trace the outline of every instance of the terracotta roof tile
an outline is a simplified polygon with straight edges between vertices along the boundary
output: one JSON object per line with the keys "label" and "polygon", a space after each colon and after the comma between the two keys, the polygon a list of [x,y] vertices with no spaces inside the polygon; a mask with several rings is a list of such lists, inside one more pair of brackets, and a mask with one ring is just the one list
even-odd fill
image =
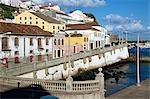
{"label": "terracotta roof tile", "polygon": [[99,30],[92,27],[93,26],[101,26],[96,23],[92,22],[91,23],[77,24],[67,24],[66,26],[66,30],[90,30],[99,31]]}
{"label": "terracotta roof tile", "polygon": [[47,15],[43,14],[40,12],[29,12],[44,20],[50,23],[62,24],[61,23],[61,22]]}
{"label": "terracotta roof tile", "polygon": [[8,35],[22,35],[37,36],[52,36],[52,33],[51,33],[47,31],[42,30],[40,27],[31,25],[25,25],[21,24],[9,23],[0,22],[0,32],[3,33],[11,32],[12,33]]}

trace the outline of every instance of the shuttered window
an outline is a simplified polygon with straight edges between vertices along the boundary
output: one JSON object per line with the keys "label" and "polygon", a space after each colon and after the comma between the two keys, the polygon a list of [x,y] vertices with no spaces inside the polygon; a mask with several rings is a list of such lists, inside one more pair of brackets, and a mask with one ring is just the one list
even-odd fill
{"label": "shuttered window", "polygon": [[15,46],[19,46],[19,38],[16,37],[14,41]]}
{"label": "shuttered window", "polygon": [[46,38],[46,45],[49,45],[49,40],[50,39]]}
{"label": "shuttered window", "polygon": [[8,38],[7,37],[3,37],[2,40],[2,50],[4,50],[8,49]]}
{"label": "shuttered window", "polygon": [[38,38],[38,47],[41,48],[42,46],[41,38]]}
{"label": "shuttered window", "polygon": [[30,46],[33,46],[33,38],[30,38]]}

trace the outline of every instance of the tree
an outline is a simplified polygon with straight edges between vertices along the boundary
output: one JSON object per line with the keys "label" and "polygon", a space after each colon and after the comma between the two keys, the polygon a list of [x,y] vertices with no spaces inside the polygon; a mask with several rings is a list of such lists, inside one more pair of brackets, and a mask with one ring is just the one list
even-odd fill
{"label": "tree", "polygon": [[97,22],[96,17],[91,13],[84,13],[85,15],[89,17],[94,19],[94,22],[98,23]]}

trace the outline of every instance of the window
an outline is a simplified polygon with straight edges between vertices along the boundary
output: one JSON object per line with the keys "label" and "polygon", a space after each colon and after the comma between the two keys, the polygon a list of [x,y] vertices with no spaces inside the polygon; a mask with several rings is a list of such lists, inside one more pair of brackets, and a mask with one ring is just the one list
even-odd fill
{"label": "window", "polygon": [[33,38],[30,38],[30,46],[33,46]]}
{"label": "window", "polygon": [[15,51],[15,55],[19,55],[19,52],[17,51]]}
{"label": "window", "polygon": [[74,53],[76,53],[76,46],[74,46]]}
{"label": "window", "polygon": [[2,50],[4,50],[8,49],[8,38],[7,37],[3,37],[2,40]]}
{"label": "window", "polygon": [[54,56],[56,59],[56,54],[57,50],[55,50],[54,53],[55,56]]}
{"label": "window", "polygon": [[55,26],[53,26],[53,29],[55,29]]}
{"label": "window", "polygon": [[98,41],[96,41],[96,49],[98,46]]}
{"label": "window", "polygon": [[86,42],[86,37],[84,37],[84,42]]}
{"label": "window", "polygon": [[41,48],[42,47],[41,38],[38,38],[38,47]]}
{"label": "window", "polygon": [[22,20],[22,17],[20,17],[20,20]]}
{"label": "window", "polygon": [[58,31],[60,29],[59,25],[58,27]]}
{"label": "window", "polygon": [[44,22],[41,23],[44,24]]}
{"label": "window", "polygon": [[46,49],[46,53],[50,52],[49,51],[49,49]]}
{"label": "window", "polygon": [[61,51],[59,49],[57,53],[59,58],[60,56],[61,58]]}
{"label": "window", "polygon": [[86,45],[84,43],[84,51],[86,49]]}
{"label": "window", "polygon": [[49,45],[49,40],[50,39],[46,38],[46,45]]}
{"label": "window", "polygon": [[27,17],[25,17],[25,20],[27,20]]}
{"label": "window", "polygon": [[32,17],[30,17],[30,20],[32,20]]}
{"label": "window", "polygon": [[32,24],[32,22],[29,23]]}
{"label": "window", "polygon": [[57,45],[57,40],[55,38],[54,43],[54,45]]}
{"label": "window", "polygon": [[99,48],[101,46],[101,42],[99,40]]}
{"label": "window", "polygon": [[19,23],[22,24],[22,22]]}
{"label": "window", "polygon": [[15,46],[19,46],[19,38],[16,37],[14,42]]}
{"label": "window", "polygon": [[60,39],[58,39],[58,45],[60,45]]}
{"label": "window", "polygon": [[64,25],[63,27],[63,31],[65,29]]}
{"label": "window", "polygon": [[62,45],[64,45],[64,39],[62,39]]}
{"label": "window", "polygon": [[38,24],[38,21],[36,21],[36,24]]}
{"label": "window", "polygon": [[24,23],[27,24],[27,22]]}
{"label": "window", "polygon": [[38,20],[38,18],[35,19]]}
{"label": "window", "polygon": [[42,26],[42,29],[44,29],[44,26]]}

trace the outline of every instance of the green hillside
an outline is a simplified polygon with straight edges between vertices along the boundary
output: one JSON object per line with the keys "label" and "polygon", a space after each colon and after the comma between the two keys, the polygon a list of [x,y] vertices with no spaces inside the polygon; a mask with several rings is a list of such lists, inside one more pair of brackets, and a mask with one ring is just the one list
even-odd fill
{"label": "green hillside", "polygon": [[0,4],[0,19],[5,19],[5,18],[9,19],[13,19],[14,18],[13,14],[14,12],[20,10],[17,8],[13,7],[2,4]]}

